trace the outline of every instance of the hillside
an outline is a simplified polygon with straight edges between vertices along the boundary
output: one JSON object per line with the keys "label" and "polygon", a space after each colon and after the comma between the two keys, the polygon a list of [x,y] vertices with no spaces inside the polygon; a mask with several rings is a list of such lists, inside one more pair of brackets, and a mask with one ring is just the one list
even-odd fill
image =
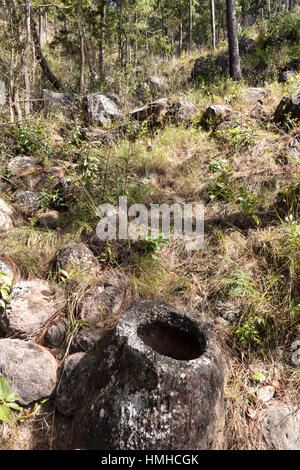
{"label": "hillside", "polygon": [[[214,326],[217,353],[221,383],[207,380],[207,387],[221,388],[220,408],[221,438],[203,447],[192,439],[189,446],[214,449],[299,449],[300,423],[299,387],[300,291],[300,32],[300,9],[295,5],[293,12],[283,12],[270,20],[255,21],[239,39],[243,80],[237,81],[230,77],[227,40],[221,38],[215,52],[207,45],[183,52],[180,57],[159,51],[125,69],[118,66],[115,50],[106,60],[106,79],[100,83],[89,81],[84,92],[78,89],[79,73],[70,43],[59,43],[51,24],[42,49],[55,75],[63,79],[64,89],[55,90],[42,72],[37,73],[28,116],[20,98],[22,118],[12,120],[4,83],[0,111],[0,375],[18,395],[14,400],[20,405],[7,417],[0,384],[0,450],[90,448],[79,440],[80,429],[90,429],[84,417],[90,403],[100,407],[90,392],[101,388],[95,377],[107,374],[121,376],[118,392],[121,397],[127,385],[145,391],[134,382],[143,379],[151,394],[154,370],[149,357],[128,355],[124,375],[118,364],[123,361],[120,351],[116,352],[116,363],[109,355],[109,342],[113,337],[111,352],[120,339],[115,332],[138,310],[137,318],[148,318],[147,301],[157,301],[160,309],[176,308],[170,317],[190,314],[196,326],[200,320]],[[136,239],[113,238],[113,225],[119,228],[122,213],[113,212],[122,197],[127,197],[128,207],[138,204],[129,216],[131,222],[144,207],[150,212],[152,205],[202,206],[204,210],[204,245],[199,249],[187,250],[185,237],[174,237],[174,213],[171,217],[170,233],[151,237],[147,229]],[[200,354],[191,337],[188,342],[163,328],[151,332],[136,325],[138,338],[161,356],[173,357],[174,363],[191,361]],[[101,240],[98,223],[107,213],[98,211],[101,204],[111,204],[107,228],[112,235]],[[133,415],[128,411],[120,425],[125,428]],[[197,379],[188,370],[187,377],[197,389]],[[127,448],[137,449],[132,435]],[[174,352],[168,352],[168,342],[174,342]],[[9,57],[3,41],[3,57]],[[177,381],[172,375],[169,386]],[[192,398],[190,409],[196,408]]]}

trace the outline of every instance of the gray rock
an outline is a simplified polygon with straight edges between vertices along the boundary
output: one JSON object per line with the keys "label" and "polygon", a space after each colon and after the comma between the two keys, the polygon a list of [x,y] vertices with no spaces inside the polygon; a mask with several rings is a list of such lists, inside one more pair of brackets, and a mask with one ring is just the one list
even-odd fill
{"label": "gray rock", "polygon": [[19,398],[20,405],[26,405],[51,395],[55,389],[57,376],[57,362],[50,352],[44,348],[31,342],[27,342],[17,339],[0,339],[0,376],[5,378],[9,384],[12,392],[16,393]]}
{"label": "gray rock", "polygon": [[100,328],[111,324],[120,310],[125,298],[129,284],[127,278],[119,272],[112,272],[103,277],[99,283],[95,287],[88,289],[78,303],[77,310],[81,319],[89,325]]}
{"label": "gray rock", "polygon": [[14,227],[13,218],[14,220],[14,212],[13,208],[2,199],[0,197],[0,233],[9,231],[10,230]]}
{"label": "gray rock", "polygon": [[55,314],[55,306],[52,293],[48,282],[37,279],[29,281],[20,281],[14,284],[11,291],[9,299],[3,312],[0,317],[0,328],[7,334],[11,334],[23,338],[27,338],[38,334],[49,320]]}
{"label": "gray rock", "polygon": [[104,94],[106,95],[105,96],[115,103],[115,104],[120,105],[121,105],[121,98],[114,92],[108,92]]}
{"label": "gray rock", "polygon": [[41,168],[39,161],[34,157],[20,156],[19,156],[10,160],[7,166],[8,169],[11,174],[19,177],[21,176],[25,176],[38,170]]}
{"label": "gray rock", "polygon": [[29,216],[33,215],[39,210],[41,206],[40,203],[42,196],[42,194],[38,192],[18,190],[15,194],[14,199],[15,203],[19,209],[25,216]]}
{"label": "gray rock", "polygon": [[267,97],[269,93],[269,91],[263,88],[257,88],[253,87],[248,89],[243,93],[244,99],[250,103],[255,105],[258,103],[263,104]]}
{"label": "gray rock", "polygon": [[83,402],[74,417],[72,447],[89,449],[148,450],[216,449],[224,447],[223,358],[217,342],[214,328],[198,314],[191,314],[161,302],[153,301],[144,301],[132,306],[98,350],[86,389]]}
{"label": "gray rock", "polygon": [[11,265],[0,256],[0,273],[5,274],[7,274],[12,280],[15,276],[15,271]]}
{"label": "gray rock", "polygon": [[252,52],[255,47],[255,41],[252,39],[247,37],[243,37],[239,42],[239,46],[240,54],[244,54]]}
{"label": "gray rock", "polygon": [[59,182],[60,180],[64,178],[65,172],[64,168],[57,166],[53,166],[34,173],[26,177],[26,181],[28,188],[31,190],[38,192],[44,189],[51,192]]}
{"label": "gray rock", "polygon": [[53,230],[54,230],[58,227],[60,219],[60,215],[59,212],[52,210],[54,211],[49,211],[45,213],[40,216],[39,217],[37,221],[37,225],[43,228],[47,228]]}
{"label": "gray rock", "polygon": [[60,93],[45,89],[42,89],[42,97],[44,109],[48,110],[58,109],[62,112],[68,116],[72,115],[76,106],[76,102],[71,94],[67,93]]}
{"label": "gray rock", "polygon": [[67,416],[71,416],[81,402],[85,391],[85,388],[91,364],[91,359],[87,353],[80,352],[67,357],[64,363],[61,379],[56,394],[56,407],[60,413]]}
{"label": "gray rock", "polygon": [[173,104],[172,100],[167,98],[163,98],[152,102],[143,107],[135,109],[131,112],[131,118],[136,120],[141,121],[147,120],[150,124],[157,124],[161,123],[163,119],[169,110],[171,105]]}
{"label": "gray rock", "polygon": [[85,273],[93,273],[98,272],[100,268],[99,263],[97,259],[93,254],[91,250],[83,244],[71,243],[64,247],[58,255],[56,263],[58,271],[63,270],[68,272],[75,271],[79,275]]}
{"label": "gray rock", "polygon": [[198,110],[196,106],[192,103],[186,100],[179,100],[171,106],[169,110],[166,115],[166,118],[171,120],[174,124],[185,124],[189,122],[198,114]]}
{"label": "gray rock", "polygon": [[282,71],[279,76],[279,82],[282,83],[287,83],[290,77],[291,78],[295,78],[297,77],[297,73],[293,71],[285,70],[286,71]]}
{"label": "gray rock", "polygon": [[277,123],[289,127],[292,125],[288,121],[288,117],[296,120],[300,120],[300,91],[294,93],[290,98],[286,97],[283,98],[277,107],[274,114],[274,121]]}
{"label": "gray rock", "polygon": [[120,122],[124,117],[116,103],[106,96],[100,93],[92,93],[85,96],[82,101],[83,111],[84,117],[87,123],[91,125],[98,125],[104,127],[112,126],[110,125],[115,122]]}
{"label": "gray rock", "polygon": [[44,346],[54,349],[58,349],[62,346],[66,336],[67,328],[67,321],[63,318],[62,318],[57,321],[53,323],[50,325],[45,333],[43,342]]}
{"label": "gray rock", "polygon": [[225,53],[218,55],[215,60],[216,66],[219,68],[220,72],[220,73],[225,74],[229,68],[229,53]]}
{"label": "gray rock", "polygon": [[260,421],[260,425],[261,431],[268,449],[283,450],[300,450],[300,409],[280,403],[277,404],[268,409]]}
{"label": "gray rock", "polygon": [[207,108],[203,114],[202,119],[201,121],[203,126],[210,127],[214,127],[224,120],[225,117],[229,115],[232,111],[233,110],[229,107],[224,105],[212,105]]}

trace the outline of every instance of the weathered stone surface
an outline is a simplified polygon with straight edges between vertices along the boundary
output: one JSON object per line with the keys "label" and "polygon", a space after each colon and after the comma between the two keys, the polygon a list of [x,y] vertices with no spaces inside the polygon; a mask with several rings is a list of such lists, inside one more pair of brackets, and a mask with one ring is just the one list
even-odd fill
{"label": "weathered stone surface", "polygon": [[191,72],[191,77],[193,81],[199,77],[207,78],[208,76],[213,75],[214,71],[213,69],[216,67],[214,58],[211,54],[207,56],[202,56],[196,59],[193,68]]}
{"label": "weathered stone surface", "polygon": [[13,267],[11,266],[9,262],[5,261],[0,255],[0,273],[6,274],[12,279],[13,279],[15,275],[15,271]]}
{"label": "weathered stone surface", "polygon": [[214,127],[224,120],[225,117],[229,115],[232,111],[233,110],[229,107],[224,105],[212,105],[207,108],[203,114],[202,119],[202,124],[208,127]]}
{"label": "weathered stone surface", "polygon": [[260,103],[258,103],[251,109],[250,113],[250,117],[260,120],[264,120],[267,118],[267,114],[263,107]]}
{"label": "weathered stone surface", "polygon": [[166,118],[172,120],[170,121],[176,124],[187,123],[193,119],[198,113],[198,108],[192,103],[186,100],[179,100],[179,101],[173,104],[170,108],[166,115]]}
{"label": "weathered stone surface", "polygon": [[10,230],[14,227],[13,220],[14,215],[14,211],[9,204],[7,204],[4,200],[0,198],[0,233],[2,232],[6,232]]}
{"label": "weathered stone surface", "polygon": [[295,78],[297,77],[297,73],[293,71],[285,70],[286,71],[282,71],[279,76],[279,82],[282,83],[287,83],[290,78]]}
{"label": "weathered stone surface", "polygon": [[15,194],[14,199],[15,203],[21,212],[26,216],[30,216],[37,212],[40,208],[40,201],[42,197],[41,193],[32,191],[28,191],[18,190]]}
{"label": "weathered stone surface", "polygon": [[74,97],[68,93],[60,93],[45,89],[42,89],[42,97],[44,108],[47,110],[58,109],[69,116],[74,111],[75,105]]}
{"label": "weathered stone surface", "polygon": [[164,79],[159,77],[151,76],[150,76],[143,82],[139,83],[136,89],[136,94],[142,101],[149,100],[150,97],[153,100],[157,98],[159,93],[165,92],[166,88],[166,84]]}
{"label": "weathered stone surface", "polygon": [[300,450],[300,409],[280,403],[277,403],[269,409],[262,417],[260,421],[260,425],[261,431],[268,449],[283,450]]}
{"label": "weathered stone surface", "polygon": [[215,62],[216,64],[219,69],[220,73],[225,74],[229,69],[229,53],[225,52],[227,53],[220,54],[216,57]]}
{"label": "weathered stone surface", "polygon": [[64,178],[65,172],[64,168],[58,166],[54,166],[42,170],[33,174],[28,176],[26,180],[29,189],[35,191],[40,192],[43,188],[49,192],[53,190],[60,180]]}
{"label": "weathered stone surface", "polygon": [[8,169],[11,174],[19,177],[21,176],[25,176],[40,169],[41,167],[38,160],[34,157],[23,156],[19,156],[10,160],[7,166]]}
{"label": "weathered stone surface", "polygon": [[67,357],[64,363],[61,379],[56,394],[56,407],[60,413],[67,416],[71,416],[81,402],[83,397],[88,376],[91,364],[91,359],[87,353],[79,352]]}
{"label": "weathered stone surface", "polygon": [[157,124],[161,123],[166,114],[169,110],[170,106],[174,103],[168,98],[163,98],[152,102],[143,107],[136,109],[131,112],[131,118],[141,121],[146,120],[151,124]]}
{"label": "weathered stone surface", "polygon": [[12,392],[15,392],[19,398],[20,405],[25,405],[49,396],[53,393],[56,385],[57,371],[57,362],[50,352],[44,348],[31,342],[27,342],[17,339],[0,339],[0,376],[5,378],[8,382]]}
{"label": "weathered stone surface", "polygon": [[223,447],[224,412],[223,407],[223,369],[222,356],[217,344],[214,328],[199,315],[177,310],[173,307],[164,303],[155,301],[145,301],[134,305],[128,310],[113,332],[109,334],[99,349],[95,359],[82,405],[74,415],[72,448],[125,450],[134,449],[169,449],[215,449]]}
{"label": "weathered stone surface", "polygon": [[257,88],[253,87],[248,89],[243,92],[244,99],[248,102],[254,105],[258,103],[263,104],[267,97],[269,93],[269,91],[263,88]]}
{"label": "weathered stone surface", "polygon": [[244,54],[252,52],[255,47],[255,41],[252,39],[247,37],[243,37],[239,42],[239,46],[240,54]]}
{"label": "weathered stone surface", "polygon": [[84,327],[76,333],[73,339],[70,349],[70,353],[83,352],[90,352],[94,350],[97,346],[103,339],[107,333],[103,329],[99,328],[92,328]]}
{"label": "weathered stone surface", "polygon": [[273,386],[269,385],[268,385],[257,390],[256,394],[258,399],[259,400],[264,403],[271,401],[275,394],[275,389]]}
{"label": "weathered stone surface", "polygon": [[24,338],[38,334],[55,312],[55,307],[52,294],[48,282],[37,279],[30,281],[20,281],[14,284],[11,291],[9,299],[7,303],[6,308],[0,316],[0,328],[7,334],[12,334]]}
{"label": "weathered stone surface", "polygon": [[92,326],[99,327],[103,327],[111,322],[119,311],[122,305],[129,285],[126,276],[117,272],[114,272],[106,274],[96,286],[87,290],[79,302],[77,308],[81,319]]}
{"label": "weathered stone surface", "polygon": [[286,97],[283,98],[276,109],[274,115],[274,121],[279,124],[289,126],[287,119],[288,117],[292,119],[300,120],[300,91],[294,93],[290,98]]}
{"label": "weathered stone surface", "polygon": [[109,92],[105,93],[105,96],[114,102],[116,103],[114,104],[121,105],[121,98],[114,92]]}
{"label": "weathered stone surface", "polygon": [[57,267],[58,271],[61,269],[68,272],[75,270],[79,274],[86,272],[97,272],[99,269],[99,263],[97,259],[93,254],[90,249],[83,244],[71,243],[64,247],[61,251],[57,257]]}
{"label": "weathered stone surface", "polygon": [[93,125],[97,125],[105,127],[109,126],[114,122],[123,120],[123,115],[118,107],[115,102],[106,96],[100,93],[92,93],[85,96],[82,101],[83,111],[84,116],[87,123]]}
{"label": "weathered stone surface", "polygon": [[60,214],[56,211],[52,210],[54,211],[49,211],[43,214],[39,217],[37,221],[37,225],[41,227],[50,229],[54,230],[58,227],[60,218]]}
{"label": "weathered stone surface", "polygon": [[44,336],[43,344],[45,346],[53,349],[60,348],[64,342],[67,330],[67,323],[66,319],[62,318],[57,321],[51,324],[48,328]]}
{"label": "weathered stone surface", "polygon": [[225,131],[238,125],[242,122],[238,113],[232,112],[224,117],[221,121],[215,128],[216,131]]}

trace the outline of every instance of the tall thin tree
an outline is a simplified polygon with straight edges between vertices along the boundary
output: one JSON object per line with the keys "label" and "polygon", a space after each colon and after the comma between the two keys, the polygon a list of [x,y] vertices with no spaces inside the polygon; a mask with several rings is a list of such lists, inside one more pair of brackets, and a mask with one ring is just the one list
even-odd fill
{"label": "tall thin tree", "polygon": [[242,74],[240,64],[239,47],[237,31],[236,11],[235,6],[235,0],[226,0],[227,14],[227,24],[228,34],[229,50],[230,72],[230,76],[234,79],[238,81],[242,80]]}

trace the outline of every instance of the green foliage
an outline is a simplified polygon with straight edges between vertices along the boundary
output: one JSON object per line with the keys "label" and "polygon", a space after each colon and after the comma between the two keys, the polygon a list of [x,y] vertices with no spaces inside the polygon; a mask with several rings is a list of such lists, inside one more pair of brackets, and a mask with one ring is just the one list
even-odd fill
{"label": "green foliage", "polygon": [[251,316],[249,316],[244,322],[235,329],[235,333],[236,335],[243,344],[247,345],[253,343],[261,344],[261,341],[258,329],[257,330],[256,321],[257,319]]}
{"label": "green foliage", "polygon": [[0,421],[9,421],[10,419],[12,410],[19,411],[23,409],[16,403],[19,399],[14,392],[10,392],[10,387],[6,379],[1,377],[0,380]]}
{"label": "green foliage", "polygon": [[234,190],[231,183],[231,177],[232,175],[231,168],[226,159],[221,157],[219,157],[212,161],[209,166],[209,172],[217,174],[213,182],[209,184],[207,189],[210,200],[222,200],[228,202],[232,200],[234,195]]}
{"label": "green foliage", "polygon": [[159,236],[155,238],[150,236],[147,238],[143,239],[139,239],[138,246],[138,251],[141,252],[142,256],[143,257],[154,260],[158,260],[161,249],[161,245],[165,243],[168,243],[169,240],[165,239],[161,234]]}
{"label": "green foliage", "polygon": [[0,308],[4,309],[7,301],[8,301],[9,297],[10,290],[12,285],[12,276],[9,274],[5,272],[0,272]]}
{"label": "green foliage", "polygon": [[70,207],[70,203],[65,202],[64,198],[58,189],[54,191],[50,192],[49,193],[46,189],[42,189],[41,192],[41,197],[39,200],[39,204],[43,207],[50,209],[59,209],[66,208]]}
{"label": "green foliage", "polygon": [[260,205],[261,201],[260,200],[256,195],[252,193],[248,193],[245,188],[246,187],[241,187],[240,190],[240,194],[237,200],[237,202],[242,205],[241,206],[243,210],[248,212],[252,217],[257,226],[258,225],[259,225],[261,220],[260,220],[259,216],[255,213],[256,208]]}
{"label": "green foliage", "polygon": [[51,156],[55,156],[49,140],[45,132],[41,122],[35,120],[35,123],[26,122],[21,125],[16,127],[15,131],[17,139],[17,143],[15,149],[15,153],[18,155],[33,155],[41,157],[44,156],[50,157]]}

